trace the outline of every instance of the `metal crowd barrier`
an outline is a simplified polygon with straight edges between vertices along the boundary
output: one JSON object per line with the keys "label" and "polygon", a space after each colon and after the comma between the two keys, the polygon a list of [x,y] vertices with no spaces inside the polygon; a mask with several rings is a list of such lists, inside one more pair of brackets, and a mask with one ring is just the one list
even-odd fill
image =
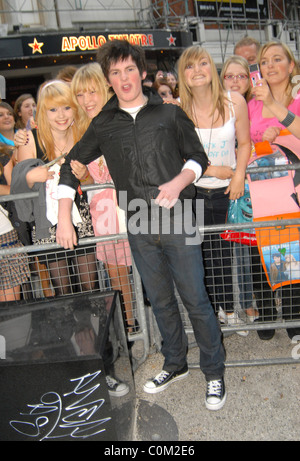
{"label": "metal crowd barrier", "polygon": [[[229,259],[219,259],[219,249],[214,247],[215,238],[226,230],[234,230],[239,233],[248,228],[248,224],[206,226],[200,230],[206,233],[209,257],[204,251],[204,264],[206,268],[209,263],[218,259],[221,263],[218,267],[220,273],[205,281],[217,317],[220,309],[219,298],[223,301],[223,310],[227,312],[235,312],[244,323],[235,325],[219,323],[224,337],[229,337],[237,332],[265,331],[288,329],[291,333],[296,327],[300,332],[300,283],[279,286],[276,290],[272,290],[265,277],[265,272],[262,266],[257,247],[250,247],[232,242],[228,242],[227,251],[231,254]],[[231,360],[227,358],[226,367],[286,364],[294,364],[299,363],[292,355],[281,357],[257,357],[257,353],[252,359]],[[290,220],[255,222],[256,229],[267,228],[271,236],[275,229],[277,234],[292,226],[300,226],[300,218]],[[196,346],[192,326],[187,312],[176,289],[175,289],[184,328],[189,340],[189,348]],[[246,257],[250,260],[249,271],[250,283],[243,282],[239,279],[245,268],[242,259],[237,257],[241,248],[247,251]],[[152,319],[153,326],[151,342],[159,351],[161,344],[161,339],[159,331],[155,324],[156,320]],[[245,314],[245,299],[249,300],[248,306],[258,310],[259,318],[254,321]],[[232,281],[230,285],[225,283],[226,277],[223,273],[230,267],[232,275]],[[295,334],[291,334],[292,343],[300,342],[300,337]],[[198,368],[200,363],[189,363],[189,368]],[[222,296],[226,291],[226,297],[233,300],[233,304]],[[259,339],[257,335],[257,351],[259,351]],[[245,337],[245,351],[248,346]]]}
{"label": "metal crowd barrier", "polygon": [[[126,294],[126,302],[122,303],[124,322],[128,342],[130,349],[134,343],[138,345],[133,356],[133,368],[138,367],[147,357],[149,353],[149,337],[144,305],[144,292],[140,277],[132,257],[132,263],[128,268],[128,276],[124,277],[124,271],[120,273],[109,274],[107,260],[97,260],[97,245],[102,245],[106,256],[111,260],[114,243],[118,244],[118,252],[124,252],[124,260],[128,252],[125,247],[127,240],[127,234],[105,236],[80,239],[75,250],[65,250],[55,243],[47,244],[24,246],[18,248],[0,247],[0,258],[4,257],[8,258],[10,263],[21,254],[26,255],[30,276],[27,282],[22,284],[21,291],[21,299],[23,303],[35,301],[41,303],[46,298],[52,298],[56,296],[69,295],[74,296],[98,291],[103,292],[115,289]],[[31,193],[0,196],[0,204],[12,200],[19,200],[38,197],[38,192],[29,192]],[[83,191],[113,187],[111,184],[99,185],[82,186]],[[120,299],[125,300],[124,296]]]}
{"label": "metal crowd barrier", "polygon": [[[200,227],[200,232],[206,236],[206,249],[204,253],[205,266],[218,261],[218,275],[213,272],[207,283],[207,289],[211,296],[216,315],[219,311],[219,299],[225,291],[229,298],[233,300],[233,306],[223,299],[223,311],[234,309],[244,321],[244,324],[235,325],[221,324],[221,329],[224,335],[230,335],[239,331],[253,331],[289,328],[300,328],[300,284],[290,284],[274,290],[264,281],[265,274],[256,247],[249,247],[233,242],[227,242],[227,256],[220,258],[219,249],[215,247],[215,241],[223,231],[230,230],[241,232],[249,227],[249,223],[229,225],[209,226]],[[22,287],[22,297],[25,301],[34,299],[40,302],[47,297],[55,297],[57,290],[61,289],[60,294],[76,295],[88,292],[112,290],[113,282],[108,274],[106,261],[97,261],[96,254],[96,244],[107,246],[112,242],[124,242],[128,238],[126,234],[80,239],[77,248],[82,251],[80,255],[69,250],[65,250],[56,244],[34,245],[17,248],[0,248],[0,257],[14,258],[20,253],[27,254],[30,268],[30,278]],[[150,307],[146,306],[141,280],[133,260],[127,289],[131,297],[131,307],[123,312],[128,342],[135,344],[142,342],[143,348],[138,347],[137,357],[133,356],[134,368],[138,367],[148,356],[151,348],[160,349],[160,335]],[[296,363],[292,357],[276,358],[269,359],[265,357],[256,359],[227,362],[225,366],[240,366],[265,365],[283,363]],[[300,226],[300,219],[290,219],[292,220],[270,221],[255,223],[255,229],[268,227],[270,234],[275,228],[277,233],[293,226]],[[194,345],[193,332],[187,313],[177,292],[178,300],[185,331],[191,337],[190,344]],[[252,299],[252,306],[258,309],[260,318],[253,322],[246,316],[243,304],[247,300]],[[249,260],[247,267],[250,282],[242,282],[240,278],[244,276],[245,258]],[[24,195],[16,196],[0,196],[0,202],[11,200],[24,199]],[[232,272],[232,281],[228,283],[225,274],[229,266]],[[108,187],[105,185],[95,185],[82,188],[86,190]],[[96,270],[91,271],[92,262],[96,262]],[[241,249],[248,249],[247,254],[241,254]],[[271,170],[282,170],[282,167],[276,167]],[[56,283],[52,282],[57,274]],[[199,365],[190,364],[191,368]],[[289,165],[284,165],[287,170]]]}
{"label": "metal crowd barrier", "polygon": [[79,240],[75,250],[65,250],[57,244],[49,244],[25,246],[18,248],[4,248],[0,250],[0,258],[7,257],[10,263],[21,254],[26,255],[30,273],[28,280],[22,285],[21,296],[21,301],[26,304],[34,301],[41,303],[57,296],[78,296],[84,294],[111,291],[117,284],[120,294],[124,290],[130,299],[126,305],[122,303],[123,318],[128,342],[142,341],[143,349],[139,348],[138,356],[133,357],[134,368],[144,361],[149,353],[149,342],[144,307],[144,298],[143,289],[140,278],[134,263],[128,269],[128,277],[125,278],[116,274],[114,279],[109,277],[106,262],[97,260],[96,251],[97,244],[111,247],[112,241],[120,245],[128,239],[126,233],[104,237],[94,237]]}
{"label": "metal crowd barrier", "polygon": [[[206,285],[211,298],[216,316],[218,316],[220,306],[218,299],[217,292],[222,294],[226,293],[228,298],[233,298],[233,304],[223,299],[223,310],[230,312],[234,311],[244,323],[235,325],[229,324],[220,324],[223,335],[228,336],[243,331],[270,332],[274,330],[287,329],[290,333],[292,345],[300,341],[300,291],[300,268],[299,272],[299,283],[283,284],[273,291],[265,278],[266,274],[261,262],[260,255],[256,246],[249,247],[246,245],[228,241],[226,257],[220,256],[220,248],[216,248],[216,239],[225,231],[235,231],[238,235],[247,231],[249,227],[269,233],[269,237],[273,237],[275,230],[278,241],[282,241],[281,237],[290,226],[300,227],[300,219],[283,219],[279,220],[255,222],[255,224],[227,224],[199,227],[200,233],[206,236],[206,247],[208,247],[204,253],[204,265],[209,272],[212,263],[217,260],[220,264],[210,277],[206,279]],[[289,355],[282,357],[254,357],[250,359],[232,360],[226,360],[226,367],[289,364],[294,365],[300,363],[298,355],[293,356],[290,350]],[[176,289],[175,289],[183,324],[189,340],[190,347],[196,345],[191,323],[187,312]],[[262,167],[247,169],[247,173],[265,173],[279,171],[296,170],[300,169],[300,164],[295,165],[286,165]],[[254,321],[245,314],[245,301],[252,298],[252,307],[258,310],[260,316]],[[153,333],[152,342],[159,351],[161,344],[161,339],[159,331],[153,318]],[[248,258],[248,274],[251,283],[246,283],[244,278],[241,282],[241,277],[245,278],[245,258]],[[226,270],[230,267],[232,275],[231,283],[226,283]],[[199,363],[189,363],[189,368],[199,368]],[[260,338],[257,337],[258,350]],[[288,251],[291,245],[286,245]],[[300,259],[300,255],[298,251],[298,262]],[[289,240],[285,234],[284,239]],[[297,329],[295,335],[293,329]],[[271,258],[272,254],[266,255]]]}

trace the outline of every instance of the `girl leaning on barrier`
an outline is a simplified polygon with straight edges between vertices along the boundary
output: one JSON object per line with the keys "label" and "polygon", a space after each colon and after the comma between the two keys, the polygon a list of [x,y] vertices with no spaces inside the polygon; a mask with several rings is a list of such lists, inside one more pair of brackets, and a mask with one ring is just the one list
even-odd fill
{"label": "girl leaning on barrier", "polygon": [[[195,124],[197,133],[211,163],[204,176],[196,183],[197,193],[196,199],[204,200],[204,225],[225,224],[230,199],[235,200],[244,195],[245,172],[250,154],[249,120],[247,114],[247,105],[245,99],[236,92],[227,92],[222,88],[216,67],[209,53],[199,45],[187,48],[181,55],[178,66],[180,103],[182,107]],[[219,233],[205,234],[203,245],[206,274],[206,286],[214,302],[214,306],[222,322],[233,324],[242,324],[242,321],[234,310],[233,301],[231,250],[230,245],[220,237]],[[247,335],[248,331],[237,331],[241,335]],[[237,151],[235,147],[236,138],[238,142]]]}
{"label": "girl leaning on barrier", "polygon": [[[300,137],[300,115],[299,68],[292,52],[286,44],[278,41],[271,41],[262,46],[258,56],[258,60],[261,76],[262,77],[252,91],[253,97],[248,104],[251,140],[255,143],[266,141],[273,143],[279,134],[284,134],[283,130],[287,129],[291,140],[295,147],[293,151],[299,155]],[[285,284],[277,291],[281,298],[283,318],[287,320],[300,319],[300,284]],[[288,328],[287,331],[290,338],[300,333],[300,328]],[[285,136],[279,136],[283,144]],[[266,210],[266,216],[268,216],[268,210]]]}
{"label": "girl leaning on barrier", "polygon": [[[112,95],[106,82],[99,63],[91,63],[79,68],[73,77],[71,85],[72,96],[78,110],[80,122],[79,129],[80,135],[84,134],[93,119],[99,112]],[[134,332],[136,326],[132,308],[132,297],[129,273],[132,262],[128,239],[117,242],[97,243],[97,258],[104,263],[109,275],[111,284],[113,289],[121,291],[123,299],[126,323],[129,333]],[[118,206],[115,188],[107,188],[99,191],[94,191],[90,200],[90,210],[92,217],[94,231],[96,236],[126,232],[125,216]],[[105,159],[101,156],[86,167],[78,162],[72,162],[73,174],[85,184],[95,183],[100,184],[113,184]]]}
{"label": "girl leaning on barrier", "polygon": [[[64,157],[69,151],[79,138],[77,122],[77,113],[76,108],[72,100],[70,86],[64,82],[56,80],[47,82],[41,86],[38,96],[37,111],[36,115],[38,148],[43,152],[45,162],[53,162],[50,167],[37,157],[37,145],[31,130],[27,131],[27,144],[18,146],[18,163],[13,170],[11,191],[16,193],[34,191],[39,191],[39,197],[38,202],[32,203],[25,200],[16,202],[19,217],[26,221],[35,221],[32,231],[33,244],[55,243],[55,232],[57,220],[57,202],[56,195],[61,165]],[[80,246],[71,253],[50,250],[44,255],[39,255],[39,260],[46,263],[50,271],[51,280],[56,295],[68,294],[74,291],[89,291],[95,289],[97,278],[97,272],[95,252],[95,247]],[[94,236],[88,203],[80,189],[77,194],[77,204],[74,208],[74,220],[79,238],[90,237]],[[72,281],[70,258],[74,263],[80,283],[75,285]]]}
{"label": "girl leaning on barrier", "polygon": [[272,143],[284,128],[288,128],[289,132],[300,140],[300,112],[299,79],[300,71],[294,56],[290,49],[286,44],[274,41],[266,43],[261,49],[258,58],[259,65],[262,78],[252,90],[253,97],[248,105],[251,139],[255,143],[262,141],[268,141]]}
{"label": "girl leaning on barrier", "polygon": [[[0,256],[0,302],[13,301],[21,300],[21,285],[29,280],[29,268],[27,255],[22,253],[4,256]],[[17,248],[22,246],[17,233],[12,224],[9,218],[9,212],[2,202],[0,205],[0,251],[4,249]],[[11,176],[13,165],[12,158],[12,151],[10,147],[1,143],[0,146],[0,195],[10,195],[10,190]]]}
{"label": "girl leaning on barrier", "polygon": [[[253,294],[255,291],[256,299],[256,306],[262,308],[260,284],[267,283],[267,279],[263,281],[259,274],[253,274],[253,268],[261,268],[262,272],[262,267],[260,263],[260,258],[257,247],[252,245],[249,246],[243,243],[235,242],[234,247],[237,264],[237,273],[239,285],[239,298],[241,307],[246,314],[247,321],[251,323],[259,319],[259,313],[256,308]],[[250,74],[248,62],[241,56],[233,55],[226,60],[223,66],[220,74],[220,78],[223,88],[228,91],[236,91],[242,95],[247,103],[251,98],[251,93]],[[251,213],[251,206],[245,208],[248,199],[244,195],[242,205],[243,209],[247,209],[247,213]],[[255,289],[253,286],[253,278],[255,278]]]}
{"label": "girl leaning on barrier", "polygon": [[[15,118],[13,109],[8,103],[2,102],[0,104],[0,142],[10,147],[11,149],[13,166],[16,162],[16,155],[17,149],[15,149]],[[15,211],[14,202],[10,201],[8,205],[11,213],[10,218],[14,228],[17,230],[19,238],[24,245],[29,245],[31,242],[30,233],[28,224],[24,222],[20,222]]]}

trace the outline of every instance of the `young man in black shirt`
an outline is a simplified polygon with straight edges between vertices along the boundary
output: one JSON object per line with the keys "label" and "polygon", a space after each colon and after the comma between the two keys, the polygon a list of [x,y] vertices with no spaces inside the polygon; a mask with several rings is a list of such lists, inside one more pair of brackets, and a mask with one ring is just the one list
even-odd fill
{"label": "young man in black shirt", "polygon": [[108,83],[113,89],[115,94],[92,121],[86,133],[70,152],[62,166],[59,190],[59,213],[57,231],[57,242],[65,248],[72,248],[77,242],[71,219],[71,211],[74,190],[78,184],[72,172],[72,161],[77,159],[86,165],[103,154],[118,193],[120,207],[126,209],[128,222],[128,238],[133,256],[153,309],[162,338],[163,370],[144,385],[144,392],[155,393],[165,390],[171,383],[188,376],[188,368],[186,355],[188,342],[181,319],[174,290],[174,282],[189,315],[200,351],[200,367],[207,380],[206,407],[211,410],[218,410],[224,405],[226,398],[224,379],[224,353],[219,326],[204,284],[204,273],[199,234],[192,211],[191,203],[195,193],[193,183],[207,170],[208,160],[191,122],[178,105],[165,104],[155,92],[142,86],[142,82],[146,75],[146,64],[143,50],[124,41],[106,42],[98,51],[98,59]]}

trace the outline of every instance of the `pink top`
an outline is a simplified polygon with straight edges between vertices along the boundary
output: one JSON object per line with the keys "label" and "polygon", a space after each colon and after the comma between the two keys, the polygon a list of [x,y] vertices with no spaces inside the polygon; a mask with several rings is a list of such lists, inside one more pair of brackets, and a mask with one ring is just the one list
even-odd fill
{"label": "pink top", "polygon": [[[95,193],[90,201],[90,208],[95,236],[99,236],[123,233],[127,231],[124,212],[118,207],[116,191],[112,188],[105,188]],[[121,265],[132,266],[131,256],[128,239],[121,239],[112,243],[108,241],[102,244],[97,242],[97,258],[105,263],[111,264],[117,266]],[[100,157],[88,165],[89,172],[93,178],[95,183],[100,184],[113,184],[113,182],[106,164],[104,157]]]}
{"label": "pink top", "polygon": [[[250,123],[250,131],[251,139],[254,143],[261,142],[263,134],[269,126],[274,126],[279,127],[282,129],[286,128],[282,125],[280,123],[276,117],[270,118],[263,118],[262,115],[263,101],[256,101],[254,98],[248,102],[248,112]],[[294,113],[298,116],[300,116],[300,93],[298,93],[298,97],[292,100],[291,104],[288,107],[289,110]]]}

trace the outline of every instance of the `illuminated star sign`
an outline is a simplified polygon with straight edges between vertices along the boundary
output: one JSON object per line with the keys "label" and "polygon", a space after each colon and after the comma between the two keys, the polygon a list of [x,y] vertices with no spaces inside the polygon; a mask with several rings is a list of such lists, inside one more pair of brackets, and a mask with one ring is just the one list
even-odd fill
{"label": "illuminated star sign", "polygon": [[42,53],[41,47],[45,44],[42,42],[38,42],[36,38],[34,38],[34,42],[32,43],[28,43],[28,47],[29,46],[31,47],[33,51],[32,53],[35,54],[37,52],[39,52],[41,55]]}
{"label": "illuminated star sign", "polygon": [[169,46],[173,45],[174,47],[175,45],[176,37],[173,37],[172,34],[172,32],[169,37],[167,37],[168,42],[169,40]]}

